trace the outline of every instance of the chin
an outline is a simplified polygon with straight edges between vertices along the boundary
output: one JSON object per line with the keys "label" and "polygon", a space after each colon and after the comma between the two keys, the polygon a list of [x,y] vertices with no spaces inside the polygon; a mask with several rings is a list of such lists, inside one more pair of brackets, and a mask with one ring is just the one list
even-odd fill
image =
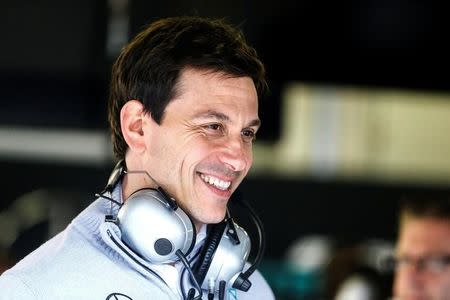
{"label": "chin", "polygon": [[225,218],[226,212],[226,206],[224,209],[216,210],[212,211],[214,212],[203,211],[201,217],[200,215],[198,219],[201,223],[206,224],[214,224],[219,223]]}

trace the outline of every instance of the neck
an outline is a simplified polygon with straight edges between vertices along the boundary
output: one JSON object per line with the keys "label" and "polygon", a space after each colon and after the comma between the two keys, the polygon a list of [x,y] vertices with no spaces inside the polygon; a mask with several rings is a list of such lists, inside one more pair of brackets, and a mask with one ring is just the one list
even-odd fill
{"label": "neck", "polygon": [[126,168],[128,172],[123,178],[122,183],[122,195],[125,202],[131,194],[140,189],[147,188],[157,188],[156,183],[145,173],[146,169],[142,165],[139,160],[135,159],[130,155],[127,155],[125,160],[126,162]]}
{"label": "neck", "polygon": [[201,232],[199,231],[204,227],[202,226],[206,226],[206,224],[198,222],[193,220],[194,225],[197,233]]}

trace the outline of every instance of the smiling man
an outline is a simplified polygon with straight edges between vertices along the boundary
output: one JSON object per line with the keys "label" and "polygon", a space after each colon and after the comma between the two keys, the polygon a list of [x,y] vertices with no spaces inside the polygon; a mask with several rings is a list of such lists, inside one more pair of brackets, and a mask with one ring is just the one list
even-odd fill
{"label": "smiling man", "polygon": [[229,200],[252,166],[252,144],[259,127],[258,101],[266,90],[265,71],[253,48],[247,44],[241,32],[222,21],[195,17],[173,17],[159,20],[149,25],[124,47],[112,69],[109,109],[109,118],[115,155],[119,162],[113,171],[105,189],[93,203],[76,217],[65,230],[33,252],[0,277],[1,299],[202,299],[275,299],[271,289],[253,264],[246,261],[250,250],[250,242],[247,233],[230,218],[227,206]]}

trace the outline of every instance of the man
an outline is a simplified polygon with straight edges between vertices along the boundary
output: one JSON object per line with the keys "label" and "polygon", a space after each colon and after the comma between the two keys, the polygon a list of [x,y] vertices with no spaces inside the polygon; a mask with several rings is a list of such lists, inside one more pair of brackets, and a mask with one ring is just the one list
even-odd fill
{"label": "man", "polygon": [[446,194],[425,193],[425,195],[416,195],[405,198],[402,204],[400,215],[399,235],[396,250],[396,268],[393,291],[395,299],[408,300],[439,300],[450,299],[450,197]]}
{"label": "man", "polygon": [[[141,32],[124,48],[113,66],[109,105],[109,117],[115,155],[120,162],[111,177],[105,190],[96,201],[72,221],[66,229],[1,276],[0,285],[0,299],[199,299],[206,296],[210,299],[273,299],[273,293],[260,273],[254,272],[252,277],[219,274],[220,290],[213,277],[205,275],[213,261],[223,260],[224,268],[233,262],[231,252],[246,244],[245,234],[230,222],[222,222],[227,215],[227,202],[248,172],[252,164],[252,143],[260,125],[258,114],[258,101],[266,87],[264,68],[253,48],[247,45],[241,33],[224,22],[196,17],[175,17],[156,21]],[[214,240],[211,236],[215,234],[207,225],[216,223],[228,225],[227,236],[219,230],[219,239]],[[158,238],[148,246],[147,242],[154,231],[162,231],[168,237]],[[247,257],[248,249],[243,248],[246,253],[237,255],[239,262]],[[240,233],[233,243],[229,242],[236,231]],[[173,233],[177,226],[182,228],[181,234]],[[225,251],[220,247],[221,242],[228,243]],[[183,211],[193,223],[191,229],[186,217]],[[205,283],[195,282],[206,276]],[[147,212],[154,215],[140,217]],[[169,254],[176,258],[166,259]],[[181,238],[181,247],[176,246]]]}

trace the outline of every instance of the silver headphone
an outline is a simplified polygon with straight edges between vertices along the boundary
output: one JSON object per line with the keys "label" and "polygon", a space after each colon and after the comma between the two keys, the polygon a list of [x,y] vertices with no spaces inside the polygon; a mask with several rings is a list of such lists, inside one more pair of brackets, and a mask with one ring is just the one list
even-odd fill
{"label": "silver headphone", "polygon": [[[151,178],[146,171],[126,171],[124,161],[119,161],[110,175],[107,186],[98,196],[105,198],[120,205],[116,218],[112,216],[106,216],[104,220],[116,223],[121,233],[121,239],[132,251],[150,263],[170,263],[180,260],[180,251],[183,257],[189,255],[195,244],[196,234],[195,227],[191,219],[161,187],[154,189],[148,188],[137,190],[122,204],[104,195],[107,192],[111,192],[126,173],[145,173]],[[247,206],[258,229],[260,241],[257,256],[254,263],[243,274],[243,270],[251,249],[251,243],[247,232],[229,217],[220,223],[208,225],[208,233],[204,244],[192,269],[194,283],[213,294],[230,286],[247,292],[252,283],[247,279],[254,272],[262,257],[264,249],[264,239],[262,223],[251,208]]]}
{"label": "silver headphone", "polygon": [[185,212],[178,207],[174,210],[167,202],[158,190],[152,189],[143,189],[137,191],[131,195],[119,210],[117,217],[117,224],[121,232],[121,236],[124,243],[146,260],[153,263],[170,263],[179,260],[175,252],[179,249],[186,256],[190,253],[195,243],[196,233],[192,221]]}

